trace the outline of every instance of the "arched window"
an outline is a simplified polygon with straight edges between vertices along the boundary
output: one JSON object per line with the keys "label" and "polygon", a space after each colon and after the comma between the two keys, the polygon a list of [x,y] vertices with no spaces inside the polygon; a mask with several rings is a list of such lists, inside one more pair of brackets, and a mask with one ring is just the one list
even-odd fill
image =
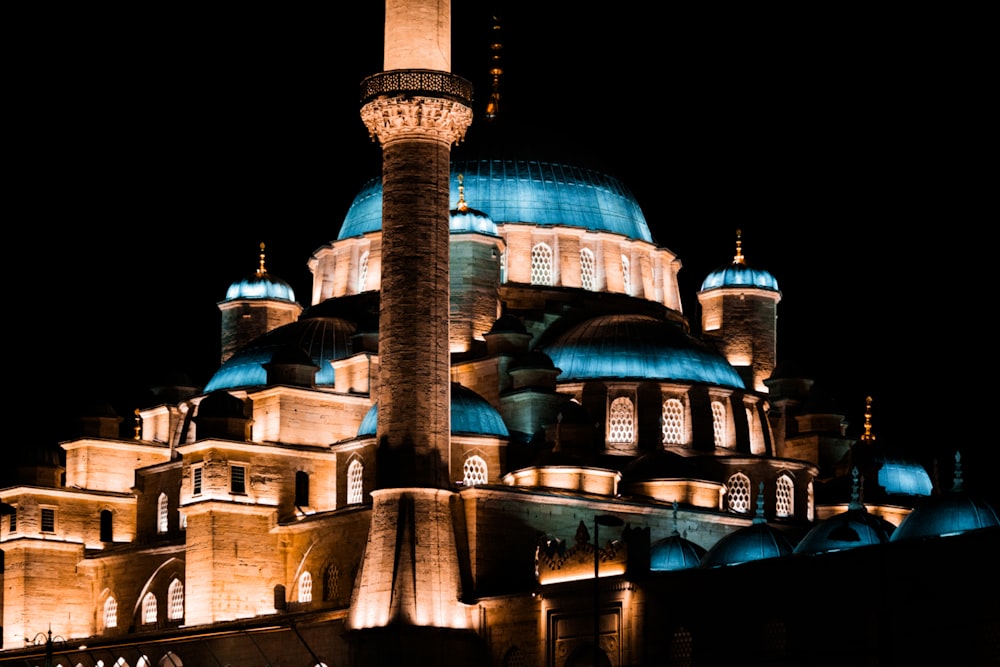
{"label": "arched window", "polygon": [[302,507],[309,507],[309,474],[303,471],[297,471],[295,477],[295,505]]}
{"label": "arched window", "polygon": [[180,657],[171,651],[167,651],[165,655],[161,659],[158,664],[158,667],[184,667],[184,664]]}
{"label": "arched window", "polygon": [[713,400],[711,403],[711,408],[713,421],[714,437],[714,443],[716,447],[722,448],[726,447],[726,410],[725,405],[721,401]]}
{"label": "arched window", "polygon": [[584,289],[594,291],[596,284],[596,260],[593,251],[588,248],[583,248],[580,253],[580,262],[581,284]]}
{"label": "arched window", "polygon": [[325,572],[324,595],[324,600],[329,601],[334,601],[339,598],[340,590],[340,574],[339,569],[336,565],[331,563],[327,567]]}
{"label": "arched window", "polygon": [[168,499],[166,494],[161,492],[158,498],[157,513],[157,532],[162,534],[168,532],[168,520],[169,516],[168,505]]}
{"label": "arched window", "polygon": [[613,400],[610,407],[608,420],[609,426],[609,432],[608,437],[610,443],[634,443],[634,407],[631,399],[627,397],[618,397]]}
{"label": "arched window", "polygon": [[100,514],[100,540],[103,542],[113,542],[113,513],[109,510],[102,510]]}
{"label": "arched window", "polygon": [[347,504],[358,504],[363,502],[363,465],[360,460],[355,459],[348,465],[347,482]]}
{"label": "arched window", "polygon": [[536,285],[554,285],[553,257],[553,253],[550,247],[544,243],[538,243],[532,248],[531,255],[531,284]]}
{"label": "arched window", "polygon": [[142,606],[142,622],[145,624],[155,624],[157,620],[157,600],[154,594],[150,592],[144,596]]}
{"label": "arched window", "polygon": [[727,489],[728,507],[730,511],[738,513],[745,513],[749,512],[751,506],[750,491],[750,480],[744,473],[736,473],[730,477],[727,483]]}
{"label": "arched window", "polygon": [[367,278],[369,255],[369,251],[364,251],[359,259],[358,280],[358,286],[357,288],[359,293],[365,291]]}
{"label": "arched window", "polygon": [[506,283],[507,281],[507,252],[505,248],[500,255],[500,280],[501,284]]}
{"label": "arched window", "polygon": [[171,582],[168,588],[168,618],[171,620],[179,620],[183,618],[184,614],[184,585],[180,580],[175,578]]}
{"label": "arched window", "polygon": [[107,629],[116,628],[118,623],[117,612],[118,605],[116,600],[114,597],[109,595],[104,603],[103,614],[104,627]]}
{"label": "arched window", "polygon": [[623,281],[623,290],[626,295],[631,295],[632,291],[630,263],[629,258],[623,254],[621,258]]}
{"label": "arched window", "polygon": [[778,477],[776,484],[776,499],[775,504],[776,516],[781,517],[789,517],[793,515],[794,505],[794,484],[792,479],[789,475],[783,474]]}
{"label": "arched window", "polygon": [[679,627],[673,633],[670,644],[669,654],[670,658],[669,665],[681,665],[688,666],[693,664],[692,659],[693,640],[690,631],[683,627]]}
{"label": "arched window", "polygon": [[311,575],[307,570],[300,575],[298,590],[298,601],[302,603],[311,602],[312,600],[312,580]]}
{"label": "arched window", "polygon": [[664,401],[662,408],[662,428],[663,444],[683,444],[684,440],[684,405],[679,399],[673,398],[669,398]]}
{"label": "arched window", "polygon": [[808,521],[813,521],[815,517],[814,492],[813,482],[811,479],[807,487],[807,507],[806,509]]}
{"label": "arched window", "polygon": [[466,459],[463,467],[464,471],[463,484],[467,486],[473,486],[477,484],[485,484],[488,480],[488,471],[486,461],[479,456],[473,455]]}

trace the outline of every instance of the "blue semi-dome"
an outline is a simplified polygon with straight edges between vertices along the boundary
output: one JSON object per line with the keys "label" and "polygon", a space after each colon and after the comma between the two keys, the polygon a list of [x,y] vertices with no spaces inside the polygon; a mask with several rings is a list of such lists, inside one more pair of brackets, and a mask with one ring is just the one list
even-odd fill
{"label": "blue semi-dome", "polygon": [[645,315],[631,314],[616,314],[596,317],[577,325],[560,336],[544,349],[556,367],[563,371],[558,378],[560,382],[605,379],[635,379],[700,382],[745,390],[745,385],[737,372],[725,358],[685,332],[674,323]]}
{"label": "blue semi-dome", "polygon": [[[450,395],[451,405],[451,434],[505,437],[509,437],[509,432],[499,412],[484,398],[474,391],[457,383],[452,383]],[[357,437],[376,436],[378,407],[376,402],[367,412],[358,429]]]}
{"label": "blue semi-dome", "polygon": [[[496,224],[516,223],[542,225],[562,225],[618,234],[630,239],[652,242],[652,237],[643,213],[631,192],[616,178],[594,171],[564,164],[522,160],[471,160],[451,162],[451,202],[460,201],[460,175],[467,201]],[[338,239],[345,239],[381,230],[382,214],[382,187],[380,178],[374,178],[364,185],[354,199],[341,226]],[[481,225],[482,217],[473,221]]]}
{"label": "blue semi-dome", "polygon": [[221,389],[232,389],[267,385],[267,373],[265,365],[275,360],[275,355],[284,354],[291,346],[302,349],[319,369],[315,378],[315,386],[334,386],[334,371],[330,362],[348,356],[351,352],[351,338],[357,330],[355,324],[345,319],[333,317],[310,317],[277,328],[261,336],[236,352],[218,369],[205,387],[205,393]]}

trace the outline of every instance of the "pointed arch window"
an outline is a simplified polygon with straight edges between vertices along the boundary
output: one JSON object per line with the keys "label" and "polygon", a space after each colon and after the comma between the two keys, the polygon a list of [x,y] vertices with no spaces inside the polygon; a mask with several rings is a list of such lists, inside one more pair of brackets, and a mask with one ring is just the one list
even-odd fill
{"label": "pointed arch window", "polygon": [[467,458],[463,467],[464,472],[463,483],[466,486],[473,486],[479,484],[485,484],[488,480],[488,470],[487,465],[484,459],[477,455],[472,455]]}
{"label": "pointed arch window", "polygon": [[726,447],[726,424],[727,418],[726,407],[722,401],[714,400],[711,403],[711,409],[713,422],[714,442],[715,446],[721,448]]}
{"label": "pointed arch window", "polygon": [[309,474],[304,471],[297,471],[295,477],[295,505],[302,507],[309,507]]}
{"label": "pointed arch window", "polygon": [[347,504],[359,504],[363,502],[363,464],[360,460],[355,459],[348,465],[347,482]]}
{"label": "pointed arch window", "polygon": [[684,440],[684,405],[679,399],[673,398],[668,398],[663,402],[662,411],[662,441],[664,445],[677,444],[683,444]]}
{"label": "pointed arch window", "polygon": [[168,532],[168,521],[169,517],[168,504],[168,499],[166,494],[161,492],[158,498],[157,511],[157,532],[161,534]]}
{"label": "pointed arch window", "polygon": [[340,590],[340,573],[339,569],[336,565],[331,563],[327,566],[325,574],[324,593],[324,600],[329,601],[334,601],[339,598]]}
{"label": "pointed arch window", "polygon": [[103,611],[103,620],[105,628],[116,628],[118,624],[117,610],[118,606],[117,601],[114,597],[109,595],[104,602]]}
{"label": "pointed arch window", "polygon": [[157,600],[154,594],[150,592],[146,594],[143,599],[142,608],[143,617],[142,618],[143,624],[155,624],[157,619]]}
{"label": "pointed arch window", "polygon": [[171,620],[179,620],[183,618],[184,614],[184,585],[180,580],[175,578],[171,582],[168,588],[168,618]]}
{"label": "pointed arch window", "polygon": [[113,513],[109,510],[105,509],[100,512],[100,540],[103,542],[113,542]]}
{"label": "pointed arch window", "polygon": [[358,281],[357,289],[359,293],[364,292],[366,288],[369,258],[369,251],[365,250],[359,258]]}
{"label": "pointed arch window", "polygon": [[312,579],[311,575],[307,570],[300,575],[298,590],[298,601],[302,603],[311,602],[312,600]]}
{"label": "pointed arch window", "polygon": [[623,280],[623,290],[625,294],[630,295],[632,294],[631,272],[630,267],[630,260],[625,254],[621,255],[621,260]]}
{"label": "pointed arch window", "polygon": [[581,285],[584,289],[592,291],[596,289],[596,261],[594,253],[590,248],[582,248],[580,254]]}
{"label": "pointed arch window", "polygon": [[622,396],[614,399],[611,404],[609,411],[609,432],[608,437],[610,443],[634,443],[634,406],[631,398]]}
{"label": "pointed arch window", "polygon": [[554,275],[553,252],[549,245],[545,243],[538,243],[532,248],[531,255],[531,284],[536,285],[554,285]]}
{"label": "pointed arch window", "polygon": [[812,480],[810,480],[807,486],[807,503],[806,512],[808,521],[813,521],[815,518],[814,489]]}
{"label": "pointed arch window", "polygon": [[727,483],[727,499],[729,511],[744,514],[750,511],[751,504],[750,491],[751,487],[749,478],[744,473],[736,473],[730,477]]}
{"label": "pointed arch window", "polygon": [[792,517],[794,509],[794,483],[791,477],[786,474],[781,474],[776,481],[776,489],[775,512],[777,517]]}

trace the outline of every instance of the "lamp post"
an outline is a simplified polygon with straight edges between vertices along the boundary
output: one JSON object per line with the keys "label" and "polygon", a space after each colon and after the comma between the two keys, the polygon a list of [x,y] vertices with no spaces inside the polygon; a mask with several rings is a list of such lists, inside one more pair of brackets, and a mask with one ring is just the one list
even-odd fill
{"label": "lamp post", "polygon": [[599,646],[600,624],[599,585],[599,568],[600,564],[599,553],[600,546],[599,537],[599,526],[616,527],[623,525],[623,520],[613,515],[596,515],[595,520],[594,543],[594,617],[593,640],[593,667],[598,667],[598,662],[601,651]]}

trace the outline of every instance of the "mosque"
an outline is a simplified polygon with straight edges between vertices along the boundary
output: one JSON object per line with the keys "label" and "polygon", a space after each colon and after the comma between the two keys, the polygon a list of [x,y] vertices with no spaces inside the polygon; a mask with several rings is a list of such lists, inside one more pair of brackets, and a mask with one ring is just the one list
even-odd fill
{"label": "mosque", "polygon": [[451,73],[447,45],[448,3],[392,0],[386,6],[385,69],[362,82],[361,118],[383,150],[383,172],[358,191],[335,238],[307,258],[313,288],[305,298],[268,270],[266,247],[220,300],[219,367],[206,386],[159,386],[155,402],[126,417],[110,412],[82,416],[77,437],[18,461],[0,488],[1,664],[76,667],[435,665],[543,666],[912,664],[930,659],[981,665],[1000,654],[1000,613],[990,601],[967,602],[995,576],[989,553],[1000,553],[1000,521],[992,505],[963,484],[961,451],[956,449],[945,480],[875,439],[875,404],[868,400],[861,439],[846,436],[845,418],[814,399],[814,381],[778,363],[777,318],[782,293],[775,275],[755,265],[739,231],[708,251],[721,261],[700,283],[697,337],[683,308],[677,279],[681,259],[655,239],[627,183],[570,163],[493,158],[453,160],[451,149],[472,121],[470,84]]}

